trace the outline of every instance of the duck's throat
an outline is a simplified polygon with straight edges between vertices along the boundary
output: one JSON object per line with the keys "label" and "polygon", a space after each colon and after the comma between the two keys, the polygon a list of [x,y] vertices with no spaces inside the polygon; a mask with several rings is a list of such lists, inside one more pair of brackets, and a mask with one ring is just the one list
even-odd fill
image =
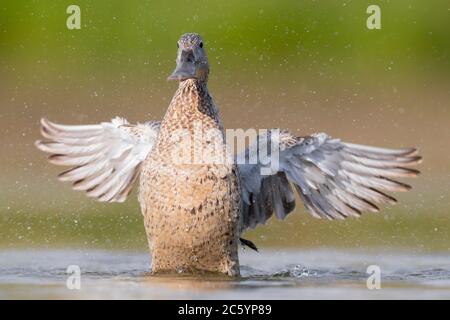
{"label": "duck's throat", "polygon": [[207,120],[207,123],[211,121],[219,124],[218,112],[211,97],[208,92],[206,82],[193,79],[188,79],[179,83],[179,87],[172,100],[165,116],[164,121],[174,122],[175,121],[184,127],[188,127],[196,120]]}
{"label": "duck's throat", "polygon": [[180,85],[172,100],[161,125],[158,143],[156,149],[161,149],[161,153],[170,150],[171,156],[175,155],[174,163],[181,164],[224,163],[229,159],[225,158],[227,154],[225,146],[224,131],[217,110],[211,97],[208,92],[206,85],[193,80],[184,80]]}

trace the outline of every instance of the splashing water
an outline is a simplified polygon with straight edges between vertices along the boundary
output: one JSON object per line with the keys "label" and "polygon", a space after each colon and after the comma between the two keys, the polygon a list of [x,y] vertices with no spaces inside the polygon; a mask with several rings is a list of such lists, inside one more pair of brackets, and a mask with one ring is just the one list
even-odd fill
{"label": "splashing water", "polygon": [[[260,253],[244,252],[241,256],[241,278],[231,278],[213,275],[192,276],[181,273],[174,275],[154,276],[149,274],[150,260],[146,253],[88,250],[14,250],[0,252],[0,299],[27,298],[36,298],[49,299],[58,298],[81,299],[110,298],[157,299],[180,298],[244,298],[265,299],[340,298],[355,299],[366,298],[370,299],[387,298],[450,298],[450,259],[449,255],[400,253],[379,250],[371,252],[364,252],[339,250],[282,251],[264,250]],[[66,286],[67,277],[66,270],[69,265],[79,265],[81,272],[81,290],[69,290]],[[381,290],[369,290],[365,284],[369,276],[366,272],[368,265],[378,265],[381,271]]]}

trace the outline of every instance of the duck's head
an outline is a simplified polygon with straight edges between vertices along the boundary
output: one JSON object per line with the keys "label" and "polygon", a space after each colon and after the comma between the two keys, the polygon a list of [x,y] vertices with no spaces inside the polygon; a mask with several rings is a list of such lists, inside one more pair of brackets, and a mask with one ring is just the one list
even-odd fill
{"label": "duck's head", "polygon": [[168,78],[168,80],[174,80],[183,81],[189,79],[197,79],[201,81],[207,81],[209,70],[208,60],[206,55],[202,38],[197,33],[186,33],[180,37],[177,43],[178,48],[176,61],[177,65],[174,71]]}

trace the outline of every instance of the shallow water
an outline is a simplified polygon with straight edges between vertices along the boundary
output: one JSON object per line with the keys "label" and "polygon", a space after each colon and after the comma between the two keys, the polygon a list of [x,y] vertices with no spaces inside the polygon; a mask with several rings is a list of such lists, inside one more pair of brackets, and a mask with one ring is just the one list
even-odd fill
{"label": "shallow water", "polygon": [[[398,299],[402,298],[409,299],[450,299],[450,256],[437,254],[413,254],[406,252],[395,252],[382,250],[360,251],[338,250],[292,250],[263,250],[259,253],[247,251],[241,252],[241,278],[237,279],[211,276],[152,276],[148,274],[150,260],[146,252],[135,253],[115,251],[84,250],[7,250],[0,253],[0,299],[30,298],[49,299],[59,298],[82,299],[170,299],[304,299],[310,298],[333,299]],[[66,270],[68,265],[78,265],[81,270],[81,290],[69,290],[66,286],[67,277]],[[368,275],[366,271],[369,265],[378,265],[381,269],[381,290],[368,290],[366,283]]]}

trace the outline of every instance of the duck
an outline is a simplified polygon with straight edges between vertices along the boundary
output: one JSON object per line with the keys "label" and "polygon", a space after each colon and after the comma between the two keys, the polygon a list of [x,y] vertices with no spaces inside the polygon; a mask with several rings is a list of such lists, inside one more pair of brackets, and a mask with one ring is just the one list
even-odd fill
{"label": "duck", "polygon": [[79,125],[60,124],[41,118],[40,131],[44,139],[36,141],[37,148],[49,154],[49,163],[69,168],[58,175],[59,180],[72,183],[72,189],[84,192],[87,196],[102,202],[125,202],[135,185],[139,186],[138,197],[150,251],[152,273],[215,273],[238,277],[240,273],[238,250],[240,244],[258,250],[254,242],[242,238],[243,232],[266,223],[272,216],[282,220],[296,209],[296,193],[302,201],[307,213],[318,219],[341,220],[350,217],[359,217],[365,212],[378,212],[382,204],[393,204],[398,202],[390,193],[410,190],[411,186],[398,180],[402,178],[416,177],[420,172],[414,168],[422,159],[416,148],[381,148],[345,142],[321,132],[305,136],[296,136],[287,130],[265,129],[258,131],[255,139],[240,152],[234,152],[220,118],[218,109],[208,90],[209,64],[203,39],[198,33],[186,33],[177,42],[176,68],[167,79],[178,82],[178,87],[162,120],[133,124],[120,117],[99,124]]}

